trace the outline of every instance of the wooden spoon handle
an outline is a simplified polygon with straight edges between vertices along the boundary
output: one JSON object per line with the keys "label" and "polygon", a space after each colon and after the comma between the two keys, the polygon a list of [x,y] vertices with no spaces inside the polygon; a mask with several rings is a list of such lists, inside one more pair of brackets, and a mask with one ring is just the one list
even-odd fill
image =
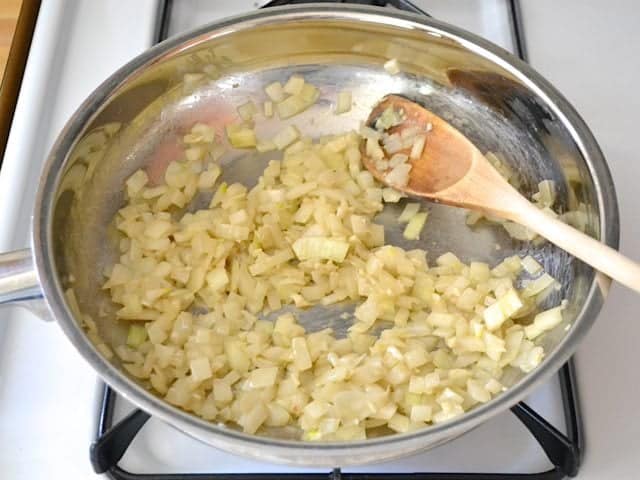
{"label": "wooden spoon handle", "polygon": [[521,196],[521,202],[511,207],[511,219],[525,226],[539,234],[569,253],[595,268],[620,283],[640,293],[640,264],[633,261],[612,248],[568,225],[563,222],[544,213]]}

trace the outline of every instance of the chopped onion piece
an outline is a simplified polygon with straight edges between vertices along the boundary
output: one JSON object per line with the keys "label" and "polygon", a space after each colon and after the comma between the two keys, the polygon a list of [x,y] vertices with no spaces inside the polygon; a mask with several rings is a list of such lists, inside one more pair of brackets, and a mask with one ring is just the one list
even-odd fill
{"label": "chopped onion piece", "polygon": [[238,124],[231,124],[226,126],[226,131],[229,141],[234,148],[251,148],[256,146],[256,136],[254,130],[244,125]]}
{"label": "chopped onion piece", "polygon": [[508,221],[502,223],[503,227],[511,237],[517,240],[526,241],[530,241],[536,238],[537,234],[533,231],[524,226],[520,225],[520,224]]}
{"label": "chopped onion piece", "polygon": [[276,107],[278,114],[281,119],[286,119],[292,117],[297,114],[305,110],[309,106],[303,99],[298,96],[291,96],[276,105]]}
{"label": "chopped onion piece", "polygon": [[377,160],[375,163],[375,168],[379,171],[383,172],[389,168],[389,162],[384,160]]}
{"label": "chopped onion piece", "polygon": [[404,147],[402,140],[399,134],[395,133],[384,137],[383,144],[385,152],[389,155],[395,154],[401,151]]}
{"label": "chopped onion piece", "polygon": [[393,417],[388,420],[387,426],[391,429],[399,433],[403,433],[409,431],[410,422],[409,418],[402,414],[396,413]]}
{"label": "chopped onion piece", "polygon": [[418,135],[415,139],[412,145],[409,157],[413,160],[417,160],[421,158],[425,146],[426,140],[426,135]]}
{"label": "chopped onion piece", "polygon": [[554,328],[563,321],[562,313],[563,307],[559,306],[539,313],[535,316],[532,323],[524,328],[526,337],[531,340],[537,337],[541,334]]}
{"label": "chopped onion piece", "polygon": [[517,312],[524,305],[517,292],[512,288],[503,296],[484,310],[483,315],[487,328],[492,331],[498,328],[508,319]]}
{"label": "chopped onion piece", "polygon": [[535,275],[542,271],[542,266],[530,255],[528,255],[521,260],[522,266],[528,274]]}
{"label": "chopped onion piece", "polygon": [[389,166],[392,168],[407,162],[408,158],[407,154],[397,153],[390,158],[389,162]]}
{"label": "chopped onion piece", "polygon": [[431,421],[432,417],[432,407],[429,405],[414,405],[411,407],[410,420],[413,422],[427,422]]}
{"label": "chopped onion piece", "polygon": [[273,116],[273,102],[269,100],[270,101],[265,101],[263,105],[263,112],[265,117],[270,118]]}
{"label": "chopped onion piece", "polygon": [[242,426],[245,433],[254,434],[267,419],[269,416],[269,411],[265,405],[258,403],[247,413],[243,415],[238,419],[238,423]]}
{"label": "chopped onion piece", "polygon": [[198,180],[198,189],[203,190],[209,189],[213,188],[217,180],[221,174],[221,168],[217,165],[210,165],[208,169],[200,173]]}
{"label": "chopped onion piece", "polygon": [[424,212],[420,213],[416,213],[411,219],[408,223],[403,233],[403,237],[409,240],[415,240],[419,239],[421,231],[424,227],[426,220],[427,220],[428,212]]}
{"label": "chopped onion piece", "polygon": [[298,371],[302,371],[310,369],[312,367],[312,363],[308,348],[307,343],[304,337],[297,337],[292,340],[293,362],[295,367]]}
{"label": "chopped onion piece", "polygon": [[296,127],[291,124],[277,134],[272,140],[275,145],[277,149],[282,150],[295,141],[300,137],[300,133]]}
{"label": "chopped onion piece", "polygon": [[415,125],[411,126],[408,126],[402,129],[400,133],[401,138],[404,140],[410,140],[409,146],[412,145],[416,137],[422,130],[419,126]]}
{"label": "chopped onion piece", "polygon": [[376,142],[380,140],[382,138],[381,133],[367,126],[363,125],[362,124],[359,130],[360,135],[367,139],[372,139],[376,141]]}
{"label": "chopped onion piece", "polygon": [[395,111],[392,107],[387,107],[378,118],[375,123],[375,129],[380,132],[401,124],[403,120],[399,112]]}
{"label": "chopped onion piece", "polygon": [[130,198],[134,198],[146,185],[148,181],[148,177],[145,171],[139,170],[132,174],[126,182],[127,194]]}
{"label": "chopped onion piece", "polygon": [[585,232],[589,221],[589,218],[586,212],[578,210],[574,211],[569,211],[561,215],[560,217],[563,221],[577,229],[581,231]]}
{"label": "chopped onion piece", "polygon": [[[365,150],[367,156],[375,161],[382,161],[385,157],[384,153],[377,140],[371,138],[367,138],[365,144]],[[384,163],[387,165],[389,163]]]}
{"label": "chopped onion piece", "polygon": [[251,389],[255,389],[269,387],[275,384],[278,373],[278,367],[266,367],[264,368],[258,368],[250,372],[247,381],[247,388]]}
{"label": "chopped onion piece", "polygon": [[407,203],[403,211],[398,218],[398,222],[403,223],[407,223],[419,212],[420,208],[420,204],[416,203]]}
{"label": "chopped onion piece", "polygon": [[256,145],[256,150],[261,153],[276,150],[277,148],[276,144],[271,140],[261,140],[263,141],[258,141]]}
{"label": "chopped onion piece", "polygon": [[532,281],[526,286],[522,292],[522,296],[525,298],[532,297],[538,294],[555,283],[557,282],[553,277],[546,273]]}
{"label": "chopped onion piece", "polygon": [[386,182],[393,186],[401,188],[407,186],[409,179],[409,173],[412,168],[410,164],[405,163],[396,166],[391,169],[384,177]]}
{"label": "chopped onion piece", "polygon": [[539,206],[543,208],[548,207],[552,207],[555,202],[556,197],[556,193],[555,182],[551,180],[544,180],[538,184],[538,193],[533,194],[532,198]]}
{"label": "chopped onion piece", "polygon": [[191,360],[189,365],[191,372],[191,378],[196,382],[200,382],[207,379],[212,377],[213,374],[209,360],[207,357],[201,357]]}
{"label": "chopped onion piece", "polygon": [[129,327],[126,344],[134,348],[139,346],[146,341],[147,337],[147,331],[145,327],[141,325],[136,325],[134,324]]}
{"label": "chopped onion piece", "polygon": [[206,281],[209,287],[214,291],[218,290],[224,287],[228,284],[229,280],[228,275],[226,271],[222,266],[218,268],[213,270],[206,275]]}
{"label": "chopped onion piece", "polygon": [[403,192],[401,192],[393,188],[387,187],[382,190],[382,194],[384,202],[389,203],[397,203],[401,199],[406,197]]}
{"label": "chopped onion piece", "polygon": [[331,238],[321,237],[302,237],[295,241],[292,247],[298,259],[302,261],[307,260],[330,260],[338,263],[343,262],[349,249],[349,243],[347,242]]}
{"label": "chopped onion piece", "polygon": [[265,88],[265,92],[272,101],[276,103],[282,102],[285,98],[285,93],[283,88],[280,82],[273,82]]}
{"label": "chopped onion piece", "polygon": [[311,84],[305,83],[302,88],[300,92],[297,96],[303,100],[306,104],[306,108],[316,102],[320,95],[318,88]]}
{"label": "chopped onion piece", "polygon": [[237,109],[239,115],[243,120],[248,122],[252,121],[254,116],[258,111],[254,103],[250,100],[245,103],[239,106]]}
{"label": "chopped onion piece", "polygon": [[287,94],[292,95],[296,95],[300,94],[303,88],[305,83],[304,78],[298,75],[292,75],[287,81],[284,86],[284,90]]}
{"label": "chopped onion piece", "polygon": [[352,96],[351,92],[347,91],[341,91],[338,95],[336,104],[335,113],[340,114],[345,113],[350,111],[352,106]]}
{"label": "chopped onion piece", "polygon": [[400,68],[397,59],[394,58],[389,60],[384,64],[384,68],[389,74],[394,75],[399,73],[400,72]]}

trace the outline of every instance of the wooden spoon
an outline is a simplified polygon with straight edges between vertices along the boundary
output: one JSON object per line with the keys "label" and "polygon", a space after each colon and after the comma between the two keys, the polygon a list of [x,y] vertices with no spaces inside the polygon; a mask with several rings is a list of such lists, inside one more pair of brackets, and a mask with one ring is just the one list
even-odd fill
{"label": "wooden spoon", "polygon": [[[401,124],[388,129],[387,133],[401,132],[405,128],[418,126],[425,130],[427,125],[431,123],[431,129],[426,135],[426,145],[420,158],[408,161],[412,165],[407,186],[393,185],[396,189],[437,202],[477,210],[521,224],[542,236],[579,259],[633,290],[640,292],[640,265],[625,257],[615,250],[566,224],[544,213],[525,198],[504,179],[478,149],[461,133],[443,119],[419,105],[403,97],[391,95],[384,98],[372,111],[367,122],[367,126],[373,126],[382,113],[391,106],[395,112],[403,111],[406,118]],[[379,171],[374,160],[368,157],[363,143],[362,150],[364,164],[377,179],[385,183],[385,172]]]}

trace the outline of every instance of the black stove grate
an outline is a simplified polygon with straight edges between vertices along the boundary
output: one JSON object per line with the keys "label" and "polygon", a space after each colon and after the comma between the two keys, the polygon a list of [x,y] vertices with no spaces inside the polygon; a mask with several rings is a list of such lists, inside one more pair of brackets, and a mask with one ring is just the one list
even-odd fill
{"label": "black stove grate", "polygon": [[[113,480],[280,480],[284,479],[307,480],[525,480],[559,480],[577,475],[584,451],[584,436],[573,363],[570,359],[559,372],[560,385],[567,435],[563,434],[525,403],[521,402],[510,409],[538,442],[554,467],[547,471],[536,473],[436,473],[424,472],[402,473],[342,473],[339,467],[327,473],[263,474],[248,473],[174,474],[135,474],[122,469],[118,464],[139,431],[151,416],[138,408],[114,425],[113,418],[117,394],[104,384],[96,438],[90,449],[90,459],[96,473],[104,473]],[[518,0],[509,0],[512,30],[518,54],[526,61],[526,53]],[[389,6],[416,13],[428,15],[407,0],[355,0],[335,2],[333,3],[352,3],[379,6]],[[172,0],[165,0],[159,19],[158,40],[166,39]],[[293,4],[308,3],[308,0],[272,0],[263,7],[269,7]],[[315,0],[316,4],[323,0]]]}
{"label": "black stove grate", "polygon": [[547,471],[536,473],[430,473],[423,472],[374,474],[364,473],[343,473],[337,468],[327,473],[289,474],[256,474],[252,473],[240,474],[139,474],[131,473],[119,467],[118,463],[137,434],[151,416],[138,408],[116,424],[112,425],[113,416],[117,394],[105,384],[104,388],[96,441],[91,446],[91,461],[96,473],[106,473],[108,477],[114,480],[272,480],[285,479],[308,480],[410,480],[559,480],[577,475],[580,465],[584,448],[583,432],[573,364],[571,360],[559,370],[559,377],[567,435],[563,434],[538,414],[524,402],[515,405],[511,410],[538,442],[554,467]]}

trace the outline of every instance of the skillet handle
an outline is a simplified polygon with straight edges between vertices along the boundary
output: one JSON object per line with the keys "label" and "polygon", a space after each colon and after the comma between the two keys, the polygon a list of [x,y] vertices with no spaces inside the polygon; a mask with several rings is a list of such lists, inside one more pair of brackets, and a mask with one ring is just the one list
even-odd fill
{"label": "skillet handle", "polygon": [[44,319],[49,319],[46,307],[35,269],[32,254],[30,249],[24,249],[0,254],[0,307],[13,305],[20,306],[27,308],[40,317]]}

